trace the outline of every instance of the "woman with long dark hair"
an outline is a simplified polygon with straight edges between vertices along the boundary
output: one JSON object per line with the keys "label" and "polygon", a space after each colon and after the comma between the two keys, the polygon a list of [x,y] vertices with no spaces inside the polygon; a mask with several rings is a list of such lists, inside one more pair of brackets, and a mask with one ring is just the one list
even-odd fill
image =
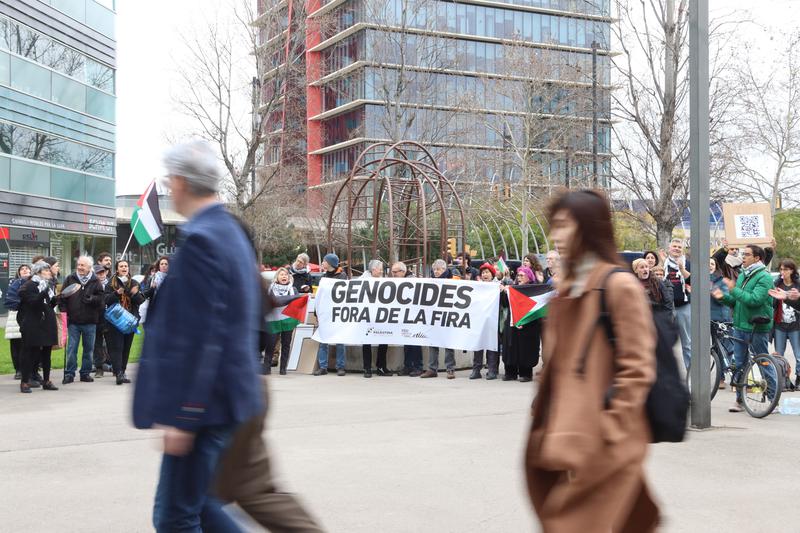
{"label": "woman with long dark hair", "polygon": [[529,268],[532,272],[535,278],[529,283],[545,283],[545,278],[544,269],[541,264],[536,254],[527,254],[523,259],[522,266]]}
{"label": "woman with long dark hair", "polygon": [[[145,295],[140,291],[139,284],[130,275],[128,261],[122,260],[117,262],[115,274],[107,284],[105,292],[107,306],[118,304],[135,316],[139,318],[139,307],[145,300]],[[115,376],[117,385],[130,382],[126,375],[126,370],[134,335],[134,333],[123,333],[110,324],[106,338],[109,354],[112,361],[112,368]]]}
{"label": "woman with long dark hair", "polygon": [[[559,296],[550,301],[544,336],[545,363],[532,413],[533,421],[526,453],[526,470],[529,494],[545,533],[584,531],[634,531],[644,533],[654,531],[658,523],[658,509],[646,490],[643,464],[651,435],[645,411],[646,399],[656,375],[655,345],[656,334],[649,303],[637,279],[628,272],[619,272],[619,263],[608,201],[602,193],[590,190],[567,191],[556,198],[549,209],[550,237],[561,255],[563,275],[557,285]],[[605,303],[615,340],[612,345],[598,320],[602,298]]]}
{"label": "woman with long dark hair", "polygon": [[648,297],[654,312],[665,312],[672,313],[674,309],[674,301],[671,287],[668,283],[654,275],[651,270],[648,261],[644,258],[633,260],[632,265],[633,273],[637,276]]}
{"label": "woman with long dark hair", "polygon": [[[800,300],[787,299],[773,299],[774,317],[774,327],[773,334],[775,351],[782,356],[785,356],[787,342],[791,345],[796,360],[800,359]],[[791,259],[783,259],[780,264],[780,277],[775,283],[775,289],[787,293],[793,290],[800,290],[800,275],[795,261]],[[795,386],[800,386],[800,365],[795,363]]]}

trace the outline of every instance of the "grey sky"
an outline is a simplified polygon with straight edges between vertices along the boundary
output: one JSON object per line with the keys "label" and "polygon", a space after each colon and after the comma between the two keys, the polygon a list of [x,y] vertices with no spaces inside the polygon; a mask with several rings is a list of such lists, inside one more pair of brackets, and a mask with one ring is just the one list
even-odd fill
{"label": "grey sky", "polygon": [[[137,194],[142,192],[149,181],[163,173],[161,158],[168,145],[167,136],[178,136],[192,130],[191,123],[173,107],[172,95],[178,83],[174,70],[175,61],[180,61],[182,53],[179,33],[199,24],[219,5],[219,0],[117,0],[117,40],[118,52],[117,93],[117,150],[116,169],[118,194]],[[778,43],[770,39],[772,28],[789,31],[800,26],[800,0],[711,0],[712,18],[720,14],[739,10],[745,18],[749,17],[754,23],[742,27],[742,38],[755,41],[758,47],[766,53]]]}

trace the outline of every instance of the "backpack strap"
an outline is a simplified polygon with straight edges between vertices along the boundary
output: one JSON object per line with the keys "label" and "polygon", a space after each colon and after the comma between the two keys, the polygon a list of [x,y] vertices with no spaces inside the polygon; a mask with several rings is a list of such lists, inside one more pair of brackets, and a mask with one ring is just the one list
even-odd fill
{"label": "backpack strap", "polygon": [[584,376],[590,346],[595,328],[602,327],[605,333],[607,339],[612,348],[612,352],[616,350],[616,341],[610,314],[607,307],[605,294],[607,283],[613,274],[623,272],[629,272],[621,267],[615,267],[605,275],[600,285],[593,290],[599,292],[600,302],[600,311],[597,319],[590,333],[584,346],[577,370],[578,374]]}

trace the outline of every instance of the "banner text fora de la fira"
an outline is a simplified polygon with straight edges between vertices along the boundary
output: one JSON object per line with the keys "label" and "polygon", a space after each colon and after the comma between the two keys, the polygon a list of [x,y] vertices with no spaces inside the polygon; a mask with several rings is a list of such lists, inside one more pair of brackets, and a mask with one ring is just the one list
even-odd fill
{"label": "banner text fora de la fira", "polygon": [[319,324],[313,338],[321,343],[350,345],[381,344],[430,346],[467,350],[497,350],[497,333],[500,289],[496,283],[440,279],[376,278],[341,280],[322,278],[315,299],[315,310]]}

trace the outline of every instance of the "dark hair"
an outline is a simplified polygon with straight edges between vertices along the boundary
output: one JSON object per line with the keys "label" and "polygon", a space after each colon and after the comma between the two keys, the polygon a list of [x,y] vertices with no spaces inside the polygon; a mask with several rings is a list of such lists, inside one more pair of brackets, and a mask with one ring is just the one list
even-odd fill
{"label": "dark hair", "polygon": [[647,250],[649,251],[645,251],[642,257],[646,260],[648,256],[649,255],[653,255],[655,259],[655,265],[659,265],[660,261],[660,259],[658,255],[655,251]]}
{"label": "dark hair", "polygon": [[762,262],[765,259],[766,255],[764,249],[759,246],[750,244],[745,246],[745,248],[749,248],[751,251],[754,257],[758,257]]}
{"label": "dark hair", "polygon": [[531,262],[531,267],[530,267],[533,272],[543,272],[543,268],[536,254],[531,253],[525,256],[523,260],[527,259]]}
{"label": "dark hair", "polygon": [[30,272],[31,268],[31,265],[23,263],[23,264],[20,265],[17,270],[16,277],[18,278],[20,277],[21,269],[24,268],[28,268]]}
{"label": "dark hair", "polygon": [[115,265],[115,270],[114,268],[115,273],[119,271],[119,267],[121,263],[124,263],[128,265],[130,271],[130,262],[124,259],[120,259],[122,260],[117,261]]}
{"label": "dark hair", "polygon": [[98,263],[102,261],[103,259],[107,257],[112,258],[111,254],[108,252],[101,252],[97,257],[97,261]]}
{"label": "dark hair", "polygon": [[800,275],[797,269],[797,265],[794,260],[787,258],[780,261],[780,267],[786,268],[791,270],[792,272],[790,277],[793,282],[797,283],[800,279]]}
{"label": "dark hair", "polygon": [[582,190],[568,190],[555,197],[548,209],[548,221],[551,226],[553,219],[559,211],[566,211],[577,222],[577,231],[570,245],[567,259],[565,263],[566,278],[571,278],[579,259],[587,252],[592,253],[603,261],[617,265],[621,265],[617,250],[609,203],[605,195],[599,191],[586,189]]}
{"label": "dark hair", "polygon": [[38,256],[34,256],[31,261],[31,264],[34,264],[45,259],[45,256],[43,255],[36,255]]}

